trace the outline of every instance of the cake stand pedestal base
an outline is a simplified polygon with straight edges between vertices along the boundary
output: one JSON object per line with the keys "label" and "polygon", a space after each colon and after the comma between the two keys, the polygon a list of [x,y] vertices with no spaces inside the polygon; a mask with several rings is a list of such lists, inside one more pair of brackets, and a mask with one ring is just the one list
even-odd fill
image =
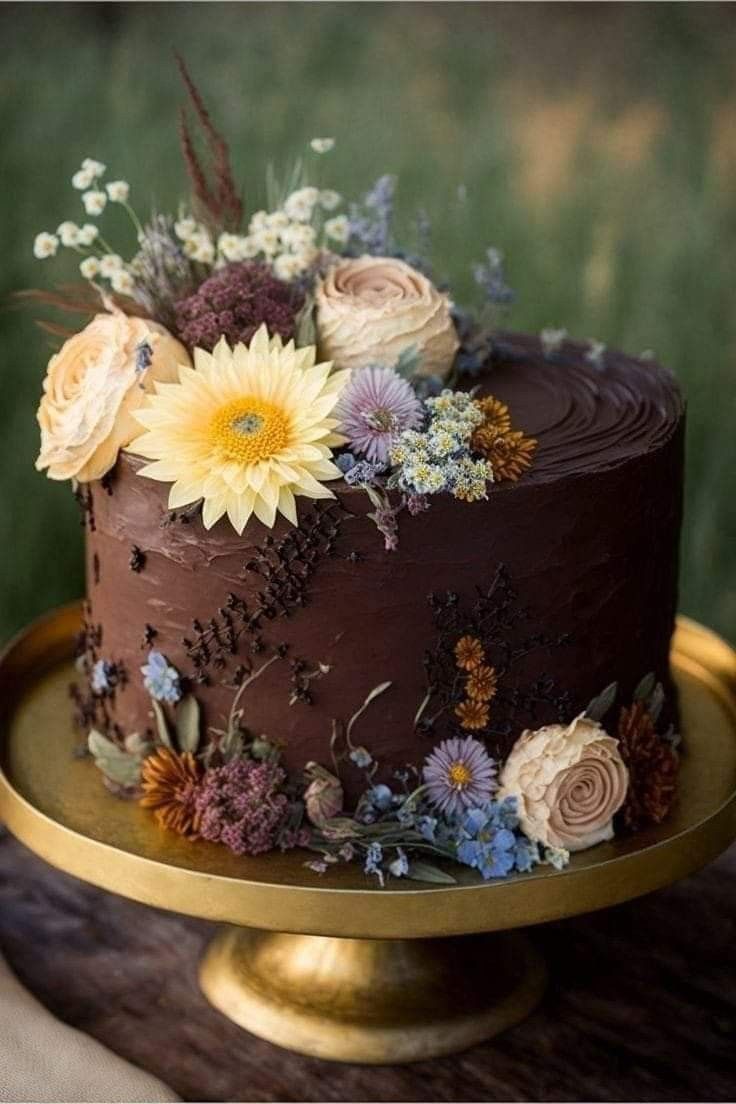
{"label": "cake stand pedestal base", "polygon": [[216,1008],[248,1031],[280,1046],[324,1059],[375,1064],[407,1063],[461,1051],[504,1030],[525,1018],[540,1000],[547,980],[544,962],[528,937],[516,932],[442,939],[388,940],[352,939],[278,933],[232,927],[224,929],[209,947],[200,968],[200,981],[205,994]]}

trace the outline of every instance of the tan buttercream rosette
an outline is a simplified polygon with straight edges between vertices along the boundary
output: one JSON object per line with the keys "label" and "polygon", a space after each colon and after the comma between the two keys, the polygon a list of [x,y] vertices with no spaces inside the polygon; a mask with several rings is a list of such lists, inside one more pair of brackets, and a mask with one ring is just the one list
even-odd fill
{"label": "tan buttercream rosette", "polygon": [[41,450],[35,466],[40,470],[46,468],[50,478],[60,480],[75,478],[81,482],[100,478],[114,466],[120,450],[140,434],[140,424],[132,417],[156,382],[175,382],[178,378],[178,366],[191,364],[187,351],[164,327],[154,322],[114,311],[96,316],[85,329],[69,339],[49,363],[37,416],[41,431]]}
{"label": "tan buttercream rosette", "polygon": [[513,795],[517,798],[521,827],[528,836],[544,845],[574,851],[582,850],[614,836],[613,817],[624,803],[628,785],[628,771],[621,757],[617,740],[609,736],[599,724],[581,714],[569,726],[551,725],[523,733],[514,746],[500,774],[500,798]]}
{"label": "tan buttercream rosette", "polygon": [[358,368],[375,364],[393,367],[402,353],[413,346],[419,355],[417,374],[444,378],[449,374],[459,342],[450,313],[450,301],[424,275],[399,259],[365,256],[340,263],[328,271],[316,290],[316,316],[318,339],[322,358],[333,361],[338,368]]}

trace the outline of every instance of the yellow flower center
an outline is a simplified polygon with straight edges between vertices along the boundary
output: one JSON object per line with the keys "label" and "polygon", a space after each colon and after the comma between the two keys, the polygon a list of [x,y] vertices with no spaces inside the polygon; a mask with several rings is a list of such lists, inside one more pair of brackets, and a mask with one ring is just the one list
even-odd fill
{"label": "yellow flower center", "polygon": [[213,447],[226,459],[244,464],[251,464],[270,457],[288,444],[290,429],[289,419],[281,407],[262,399],[253,397],[233,400],[220,408],[212,418],[209,427],[209,438]]}
{"label": "yellow flower center", "polygon": [[472,775],[466,764],[460,761],[457,761],[451,764],[448,773],[448,777],[449,781],[454,788],[461,789],[470,784],[472,780]]}

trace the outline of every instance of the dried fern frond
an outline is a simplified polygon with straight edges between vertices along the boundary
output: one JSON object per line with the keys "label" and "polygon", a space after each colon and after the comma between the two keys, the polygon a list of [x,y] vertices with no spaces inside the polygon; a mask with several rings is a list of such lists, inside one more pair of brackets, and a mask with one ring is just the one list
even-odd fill
{"label": "dried fern frond", "polygon": [[213,124],[199,91],[192,78],[182,57],[177,54],[176,59],[183,82],[206,142],[209,164],[205,167],[197,154],[189,128],[186,109],[181,108],[179,128],[182,151],[198,211],[198,216],[216,231],[223,230],[238,231],[242,218],[243,208],[232,173],[228,144]]}

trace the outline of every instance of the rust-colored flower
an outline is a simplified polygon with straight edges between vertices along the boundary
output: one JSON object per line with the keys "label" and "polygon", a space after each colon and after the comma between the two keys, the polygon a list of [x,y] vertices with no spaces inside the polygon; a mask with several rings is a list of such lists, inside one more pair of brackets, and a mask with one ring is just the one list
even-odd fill
{"label": "rust-colored flower", "polygon": [[195,808],[195,801],[202,775],[201,767],[191,753],[179,754],[168,748],[162,747],[144,759],[141,768],[141,787],[144,793],[139,802],[143,807],[151,808],[160,826],[188,838],[197,838],[199,817]]}
{"label": "rust-colored flower", "polygon": [[458,704],[455,708],[455,713],[463,729],[471,731],[481,730],[486,727],[489,717],[488,703],[468,698]]}
{"label": "rust-colored flower", "polygon": [[621,755],[629,770],[630,782],[626,801],[621,811],[621,818],[626,830],[637,831],[648,825],[661,823],[671,810],[676,795],[679,764],[679,755],[671,743],[656,733],[654,724],[644,702],[635,702],[632,706],[621,710],[617,732]]}
{"label": "rust-colored flower", "polygon": [[484,659],[484,652],[483,647],[479,639],[471,635],[465,635],[458,640],[454,649],[457,666],[462,669],[470,671],[482,663]]}
{"label": "rust-colored flower", "polygon": [[476,401],[484,416],[484,420],[474,432],[471,442],[471,447],[477,451],[484,453],[498,435],[503,435],[511,431],[511,420],[508,406],[493,396],[487,396]]}
{"label": "rust-colored flower", "polygon": [[480,702],[488,702],[495,697],[497,690],[498,677],[494,668],[485,664],[479,664],[469,673],[466,683],[466,693],[470,699]]}
{"label": "rust-colored flower", "polygon": [[537,445],[536,439],[528,438],[520,431],[511,431],[498,435],[489,442],[487,448],[481,449],[491,465],[495,481],[516,481],[531,464]]}

